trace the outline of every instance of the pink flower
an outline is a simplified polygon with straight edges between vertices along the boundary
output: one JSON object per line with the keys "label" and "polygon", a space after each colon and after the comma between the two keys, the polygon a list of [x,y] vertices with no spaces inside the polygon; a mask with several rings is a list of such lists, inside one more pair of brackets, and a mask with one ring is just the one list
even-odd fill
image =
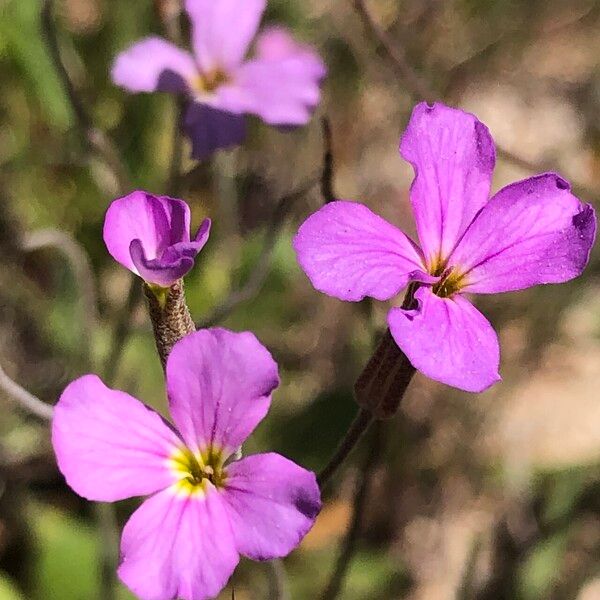
{"label": "pink flower", "polygon": [[517,290],[540,284],[565,282],[581,274],[588,261],[596,230],[594,208],[579,201],[570,191],[568,183],[556,174],[546,173],[507,186],[488,200],[495,159],[494,143],[487,128],[472,115],[437,103],[433,107],[423,103],[416,106],[400,146],[401,155],[414,166],[415,175],[410,194],[421,248],[399,230],[359,203],[332,202],[308,218],[293,241],[300,265],[318,290],[343,300],[358,301],[366,296],[388,301],[411,282],[416,282],[415,305],[409,309],[391,308],[387,321],[393,338],[415,367],[431,378],[468,391],[480,392],[499,380],[499,341],[489,322],[462,294],[467,293],[489,294]]}
{"label": "pink flower", "polygon": [[245,136],[245,114],[254,114],[272,126],[299,126],[307,123],[320,98],[320,83],[327,73],[323,62],[310,48],[297,42],[282,28],[270,28],[257,36],[254,58],[244,60],[250,45],[257,32],[267,0],[186,0],[185,7],[192,25],[192,54],[159,37],[149,37],[135,44],[117,57],[112,72],[113,82],[132,92],[147,92],[160,91],[185,94],[192,100],[185,116],[185,129],[192,142],[194,158],[203,159],[219,148],[239,144]]}
{"label": "pink flower", "polygon": [[119,577],[142,600],[201,600],[214,597],[225,586],[242,555],[259,561],[284,556],[297,546],[313,524],[320,509],[320,495],[314,474],[277,454],[259,454],[236,460],[232,456],[267,413],[273,389],[278,385],[277,366],[271,356],[251,333],[235,333],[222,329],[208,329],[191,334],[176,343],[168,360],[166,374],[170,412],[177,429],[165,421],[159,414],[126,393],[107,388],[96,375],[85,375],[67,386],[56,406],[52,426],[52,441],[60,470],[77,494],[94,501],[113,501],[152,493],[125,525],[122,538]]}
{"label": "pink flower", "polygon": [[105,243],[109,252],[115,260],[150,284],[166,288],[189,272],[193,266],[195,258],[208,240],[211,223],[210,219],[205,219],[200,226],[194,239],[190,241],[190,208],[183,200],[166,197],[158,197],[143,191],[135,191],[128,195],[113,201],[106,212],[103,235]]}

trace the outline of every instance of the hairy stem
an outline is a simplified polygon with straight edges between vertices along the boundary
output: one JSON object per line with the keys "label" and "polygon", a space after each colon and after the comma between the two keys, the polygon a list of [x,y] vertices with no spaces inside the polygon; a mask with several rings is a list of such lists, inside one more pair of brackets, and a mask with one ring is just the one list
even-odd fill
{"label": "hairy stem", "polygon": [[195,327],[185,300],[183,280],[181,278],[167,290],[164,290],[164,295],[159,294],[147,284],[144,284],[144,290],[148,303],[149,313],[152,324],[156,346],[163,369],[166,367],[167,359],[175,343],[186,335],[195,331]]}

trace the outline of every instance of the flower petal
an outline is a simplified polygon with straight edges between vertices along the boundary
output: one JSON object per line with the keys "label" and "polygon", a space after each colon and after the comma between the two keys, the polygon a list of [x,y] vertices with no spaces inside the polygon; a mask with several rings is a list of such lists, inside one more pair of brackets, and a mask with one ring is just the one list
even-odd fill
{"label": "flower petal", "polygon": [[307,219],[300,228],[293,243],[300,265],[316,289],[329,295],[348,301],[358,301],[368,296],[381,300],[386,300],[396,295],[414,277],[423,271],[424,267],[418,249],[405,234],[360,203],[337,201],[326,205]]}
{"label": "flower petal", "polygon": [[228,71],[241,63],[258,29],[267,0],[200,0],[186,0],[185,7],[192,24],[192,41],[197,62],[205,74],[218,69]]}
{"label": "flower petal", "polygon": [[168,247],[181,242],[189,242],[190,212],[188,205],[182,200],[165,197],[158,197],[143,191],[135,191],[112,202],[107,211],[105,218],[103,236],[108,250],[115,260],[136,274],[140,274],[130,253],[130,247],[133,240],[139,240],[147,260],[154,260]]}
{"label": "flower petal", "polygon": [[124,527],[121,544],[121,563],[118,570],[119,579],[141,600],[203,600],[216,597],[226,584],[239,560],[225,507],[219,495],[211,484],[207,484],[206,495],[181,495],[172,487],[146,500],[131,517]]}
{"label": "flower petal", "polygon": [[439,262],[448,256],[476,214],[485,204],[488,199],[495,157],[493,141],[487,128],[471,114],[436,103],[432,107],[425,103],[420,103],[414,108],[410,121],[401,141],[400,150],[402,157],[411,163],[416,173],[411,188],[411,198],[420,241],[429,266],[437,266]]}
{"label": "flower petal", "polygon": [[172,286],[178,280],[188,273],[194,267],[194,258],[173,251],[171,247],[166,249],[162,254],[160,258],[150,259],[146,257],[145,251],[139,239],[134,239],[130,245],[130,255],[135,267],[135,272],[148,283],[165,288]]}
{"label": "flower petal", "polygon": [[167,362],[166,375],[171,414],[187,445],[192,449],[212,447],[228,456],[236,450],[265,416],[270,405],[272,391],[279,383],[276,364],[270,354],[251,332],[235,333],[221,328],[213,328],[195,332],[180,340],[174,347]]}
{"label": "flower petal", "polygon": [[111,76],[114,83],[132,92],[142,92],[163,91],[175,93],[182,93],[188,91],[190,85],[198,76],[198,69],[191,54],[161,38],[152,37],[137,42],[125,51],[118,55],[111,71]]}
{"label": "flower petal", "polygon": [[554,173],[540,175],[509,185],[496,194],[477,216],[449,260],[462,272],[467,272],[465,291],[476,293],[492,293],[516,290],[539,284],[564,282],[580,275],[588,261],[596,230],[596,218],[592,207],[579,201],[570,191],[568,183]]}
{"label": "flower petal", "polygon": [[229,465],[223,498],[228,507],[228,512],[237,548],[240,553],[254,560],[266,560],[287,555],[298,545],[311,528],[321,507],[320,494],[315,475],[278,454],[271,453],[246,457]]}
{"label": "flower petal", "polygon": [[399,347],[407,356],[415,368],[430,378],[470,392],[481,392],[501,379],[498,373],[499,363],[499,348],[497,336],[487,319],[468,301],[459,295],[449,298],[442,298],[434,295],[429,287],[422,287],[414,294],[419,306],[415,310],[392,309],[388,316],[388,324],[392,335]]}
{"label": "flower petal", "polygon": [[257,115],[268,124],[277,125],[299,126],[308,123],[321,97],[320,85],[326,73],[326,67],[318,55],[308,46],[299,44],[284,30],[279,28],[262,34],[259,40],[257,57],[246,62],[237,69],[232,77],[232,82],[219,88],[213,101],[216,107],[236,113],[249,113]]}
{"label": "flower petal", "polygon": [[165,488],[178,479],[168,466],[169,456],[182,445],[181,441],[159,414],[124,392],[110,389],[95,375],[86,375],[72,382],[63,392],[55,408],[52,424],[52,441],[59,468],[69,485],[80,495],[91,500],[102,501],[112,501],[152,493]]}
{"label": "flower petal", "polygon": [[227,112],[198,103],[191,103],[186,111],[183,125],[186,135],[190,138],[192,145],[192,159],[203,160],[207,158],[217,150],[238,145],[244,140],[246,133],[246,123],[244,115]]}

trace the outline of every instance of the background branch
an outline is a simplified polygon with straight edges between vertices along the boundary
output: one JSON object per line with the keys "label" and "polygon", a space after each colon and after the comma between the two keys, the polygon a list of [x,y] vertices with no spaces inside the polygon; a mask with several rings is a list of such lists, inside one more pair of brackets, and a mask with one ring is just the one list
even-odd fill
{"label": "background branch", "polygon": [[195,325],[198,329],[209,327],[220,322],[229,316],[237,306],[253,298],[261,289],[265,282],[270,270],[272,255],[279,234],[284,224],[289,211],[295,202],[310,192],[320,180],[313,178],[292,192],[280,198],[275,208],[269,225],[266,230],[262,247],[258,258],[247,281],[239,288],[235,290],[205,318]]}
{"label": "background branch", "polygon": [[26,234],[22,242],[23,248],[27,251],[33,251],[44,248],[55,248],[66,258],[69,264],[78,289],[79,318],[82,330],[84,351],[89,353],[91,346],[94,332],[98,326],[97,293],[94,275],[89,258],[83,247],[69,234],[61,230],[49,228]]}
{"label": "background branch", "polygon": [[27,411],[32,414],[44,420],[49,420],[52,418],[53,408],[29,392],[14,381],[7,375],[0,365],[0,389],[6,392],[9,397]]}
{"label": "background branch", "polygon": [[41,19],[42,35],[47,47],[50,56],[70,104],[83,139],[111,171],[122,192],[130,188],[130,184],[126,169],[114,144],[104,132],[95,127],[62,60],[55,26],[53,18],[53,12],[54,4],[53,0],[42,0]]}
{"label": "background branch", "polygon": [[[365,0],[351,0],[366,29],[382,48],[400,77],[404,81],[407,90],[416,101],[424,100],[430,103],[441,97],[439,93],[431,87],[429,83],[421,77],[410,63],[403,48],[377,23],[367,6]],[[536,173],[540,173],[548,171],[558,171],[556,165],[528,160],[495,143],[497,157],[519,168]],[[591,188],[580,182],[576,181],[571,177],[567,177],[571,182],[573,192],[578,195],[590,198],[596,197],[600,191]]]}
{"label": "background branch", "polygon": [[340,546],[339,554],[329,581],[321,596],[321,600],[335,600],[341,592],[344,579],[354,555],[359,537],[363,519],[363,515],[367,502],[369,490],[384,443],[384,428],[382,422],[378,421],[371,431],[370,440],[364,460],[360,467],[359,475],[360,481],[353,500],[351,523]]}

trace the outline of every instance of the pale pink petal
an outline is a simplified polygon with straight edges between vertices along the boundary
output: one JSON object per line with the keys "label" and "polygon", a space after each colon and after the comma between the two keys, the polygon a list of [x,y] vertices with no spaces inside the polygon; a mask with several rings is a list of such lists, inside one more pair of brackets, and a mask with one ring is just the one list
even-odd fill
{"label": "pale pink petal", "polygon": [[388,323],[391,333],[399,347],[407,356],[415,368],[431,379],[471,392],[481,392],[501,379],[498,373],[499,363],[499,347],[497,335],[488,321],[469,301],[459,295],[448,298],[442,298],[434,295],[429,287],[422,287],[416,291],[415,297],[418,302],[418,308],[411,310],[393,308],[388,315]]}
{"label": "pale pink petal", "polygon": [[583,203],[571,193],[568,183],[556,174],[549,173],[530,178],[507,186],[492,198],[470,226],[448,262],[459,271],[467,273],[465,291],[477,293],[492,293],[516,290],[539,284],[564,282],[580,275],[587,264],[595,238],[596,220],[593,208],[588,204]]}
{"label": "pale pink petal", "polygon": [[495,160],[494,144],[488,129],[471,114],[437,103],[432,106],[422,102],[414,108],[410,121],[401,141],[400,150],[402,156],[414,166],[415,175],[410,194],[422,249],[430,266],[436,266],[448,256],[476,214],[485,204],[488,198]]}
{"label": "pale pink petal", "polygon": [[111,72],[112,79],[115,84],[133,92],[145,92],[162,91],[180,93],[188,91],[198,75],[198,69],[191,54],[158,37],[151,37],[138,42],[117,56]]}
{"label": "pale pink petal", "polygon": [[158,413],[124,392],[108,389],[96,375],[86,375],[72,382],[63,392],[55,408],[52,424],[52,441],[59,468],[71,488],[85,498],[98,501],[112,501],[152,493],[170,486],[177,478],[168,464],[169,458],[183,443]]}
{"label": "pale pink petal", "polygon": [[210,483],[206,483],[206,495],[185,495],[177,491],[176,487],[165,490],[145,501],[131,517],[124,527],[121,544],[121,563],[117,572],[121,580],[140,600],[206,600],[216,597],[225,586],[239,560],[227,513],[219,494]]}
{"label": "pale pink petal", "polygon": [[301,226],[293,242],[299,263],[317,290],[346,301],[358,301],[368,296],[381,300],[386,300],[394,296],[413,279],[427,278],[420,253],[412,241],[400,230],[375,214],[362,204],[344,201],[330,202],[308,218]]}
{"label": "pale pink petal", "polygon": [[268,124],[275,125],[300,126],[306,124],[310,119],[321,97],[321,83],[326,73],[326,67],[318,55],[308,46],[296,42],[287,31],[280,28],[273,30],[269,30],[259,37],[257,57],[242,64],[232,75],[231,83],[219,87],[212,102],[215,107],[237,114],[246,113],[255,114]]}
{"label": "pale pink petal", "polygon": [[267,349],[250,332],[238,333],[218,328],[197,331],[186,336],[175,345],[167,362],[166,375],[171,415],[189,447],[193,449],[212,447],[228,456],[236,450],[264,417],[269,409],[272,391],[279,383],[276,364]]}
{"label": "pale pink petal", "polygon": [[266,0],[186,0],[185,7],[192,24],[192,41],[197,62],[204,73],[210,73],[216,70],[221,70],[228,72],[241,63],[258,29],[266,4]]}
{"label": "pale pink petal", "polygon": [[240,553],[255,560],[264,560],[287,555],[298,545],[312,526],[321,507],[320,494],[315,475],[278,454],[270,453],[246,457],[228,465],[223,499],[226,504],[237,548]]}

